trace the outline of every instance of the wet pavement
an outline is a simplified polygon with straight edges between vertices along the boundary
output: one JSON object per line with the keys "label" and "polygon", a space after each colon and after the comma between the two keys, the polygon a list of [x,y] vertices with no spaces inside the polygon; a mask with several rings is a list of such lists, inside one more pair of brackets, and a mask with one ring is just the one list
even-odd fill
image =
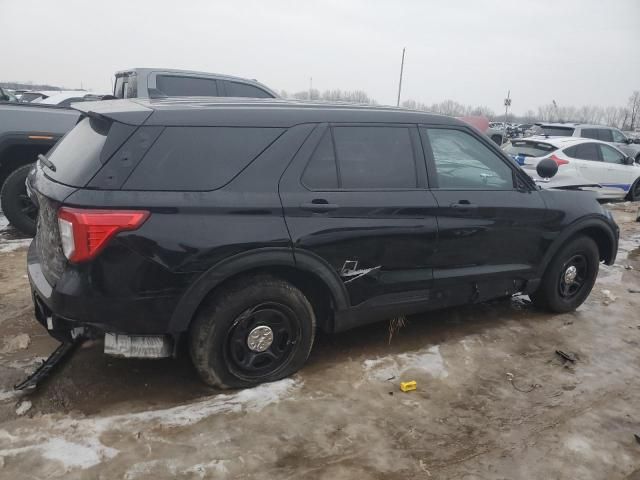
{"label": "wet pavement", "polygon": [[[30,395],[17,395],[10,388],[57,346],[34,320],[25,271],[27,241],[0,221],[0,478],[22,479],[45,478],[259,478],[381,479],[386,478],[483,479],[547,478],[564,479],[640,479],[640,445],[633,436],[640,433],[640,227],[635,220],[640,204],[621,203],[609,205],[622,229],[619,256],[614,266],[602,266],[596,286],[586,303],[574,313],[555,315],[535,310],[525,297],[416,315],[390,339],[387,321],[333,336],[320,335],[306,367],[292,378],[248,390],[219,393],[200,384],[184,351],[178,360],[135,361],[105,357],[100,342],[86,343],[41,389]],[[399,381],[416,380],[417,391],[401,393]],[[558,355],[556,350],[568,353],[573,362]]]}

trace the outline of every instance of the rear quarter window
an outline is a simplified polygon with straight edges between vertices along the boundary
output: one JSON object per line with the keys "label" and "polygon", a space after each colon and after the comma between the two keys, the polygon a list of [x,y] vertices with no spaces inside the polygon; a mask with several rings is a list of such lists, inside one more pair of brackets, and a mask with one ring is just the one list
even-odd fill
{"label": "rear quarter window", "polygon": [[207,191],[219,188],[226,184],[245,168],[282,134],[285,129],[277,128],[234,127],[167,127],[150,149],[122,188],[127,190],[196,191]]}

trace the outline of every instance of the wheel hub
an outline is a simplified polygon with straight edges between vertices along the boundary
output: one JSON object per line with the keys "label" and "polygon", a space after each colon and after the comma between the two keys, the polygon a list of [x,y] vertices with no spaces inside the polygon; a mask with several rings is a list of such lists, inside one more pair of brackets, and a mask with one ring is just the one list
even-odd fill
{"label": "wheel hub", "polygon": [[270,327],[262,325],[252,329],[247,337],[247,345],[249,349],[255,352],[262,352],[266,351],[270,347],[273,342],[274,337],[272,329]]}
{"label": "wheel hub", "polygon": [[576,278],[577,274],[577,269],[575,266],[571,265],[565,270],[564,277],[564,281],[566,285],[572,285],[574,282]]}

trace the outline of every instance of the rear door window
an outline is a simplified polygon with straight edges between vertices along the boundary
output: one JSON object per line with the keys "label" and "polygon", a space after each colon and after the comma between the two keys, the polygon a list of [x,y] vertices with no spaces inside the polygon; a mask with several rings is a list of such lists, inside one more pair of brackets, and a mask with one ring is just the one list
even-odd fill
{"label": "rear door window", "polygon": [[185,76],[165,75],[157,75],[156,80],[156,89],[158,94],[175,97],[186,96],[218,96],[218,88],[216,79],[211,79]]}
{"label": "rear door window", "polygon": [[137,190],[195,191],[206,191],[220,188],[231,180],[246,167],[283,133],[284,129],[279,128],[229,127],[167,127],[150,149],[124,185],[122,189]]}
{"label": "rear door window", "polygon": [[349,190],[354,189],[404,189],[417,187],[416,166],[409,128],[405,127],[369,126],[338,126],[332,128],[341,188]]}
{"label": "rear door window", "polygon": [[437,128],[426,129],[437,176],[437,187],[447,189],[512,190],[514,183],[512,170],[502,158],[477,139],[468,133],[460,130]]}
{"label": "rear door window", "polygon": [[417,187],[417,180],[415,156],[409,128],[405,127],[367,126],[336,126],[327,130],[315,150],[302,176],[302,183],[308,188],[314,190],[366,190],[413,189]]}
{"label": "rear door window", "polygon": [[259,98],[273,98],[271,94],[255,86],[238,82],[226,81],[225,82],[226,95],[229,97],[236,97]]}
{"label": "rear door window", "polygon": [[565,149],[564,152],[569,157],[581,160],[597,161],[601,161],[598,146],[599,145],[595,143],[587,142]]}
{"label": "rear door window", "polygon": [[101,167],[101,154],[111,127],[111,122],[93,118],[85,117],[70,131],[65,135],[47,155],[49,159],[55,166],[55,171],[44,166],[44,171],[46,175],[56,181],[70,186],[79,187],[85,186]]}

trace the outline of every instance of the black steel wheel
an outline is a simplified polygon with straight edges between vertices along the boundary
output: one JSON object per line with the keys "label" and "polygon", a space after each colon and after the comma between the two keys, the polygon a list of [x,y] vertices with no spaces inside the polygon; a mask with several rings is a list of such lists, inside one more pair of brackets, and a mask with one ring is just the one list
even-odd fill
{"label": "black steel wheel", "polygon": [[590,293],[597,277],[600,257],[597,245],[590,237],[580,236],[569,241],[556,254],[549,263],[537,291],[529,295],[536,306],[559,313],[568,312],[574,310],[584,302]]}
{"label": "black steel wheel", "polygon": [[584,254],[578,254],[571,257],[561,268],[558,284],[560,296],[566,299],[569,299],[579,294],[582,287],[584,287],[585,281],[588,277],[588,266],[587,259]]}
{"label": "black steel wheel", "polygon": [[313,345],[316,321],[313,308],[302,292],[284,280],[265,275],[240,278],[215,292],[200,308],[189,331],[190,354],[197,371],[207,384],[221,388],[243,388],[287,377],[299,369],[306,361]]}
{"label": "black steel wheel", "polygon": [[294,311],[285,304],[277,302],[264,302],[246,310],[234,321],[229,330],[225,344],[225,357],[231,371],[240,378],[250,379],[259,378],[282,367],[290,358],[296,345],[299,341],[301,333]]}

